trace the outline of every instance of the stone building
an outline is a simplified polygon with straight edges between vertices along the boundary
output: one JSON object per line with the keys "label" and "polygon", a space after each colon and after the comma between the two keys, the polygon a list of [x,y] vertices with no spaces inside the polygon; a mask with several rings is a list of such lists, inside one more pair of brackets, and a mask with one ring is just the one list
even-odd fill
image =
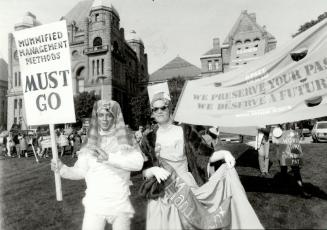
{"label": "stone building", "polygon": [[7,98],[8,80],[8,66],[7,64],[1,56],[0,57],[0,131],[6,129],[7,129]]}
{"label": "stone building", "polygon": [[[132,96],[136,95],[146,87],[148,80],[148,74],[147,55],[144,51],[145,48],[142,40],[138,36],[135,31],[131,31],[126,34],[126,39],[124,28],[120,28],[120,17],[118,12],[109,0],[85,0],[80,2],[67,13],[62,19],[66,20],[71,53],[71,66],[73,87],[74,95],[86,91],[94,91],[105,98],[111,98],[118,101],[121,105],[126,123],[128,124],[130,120],[129,102]],[[9,90],[8,119],[8,128],[14,123],[21,123],[25,129],[24,118],[22,95],[20,87],[21,82],[17,54],[15,57],[15,46],[12,34],[9,34],[9,78],[12,83]],[[25,29],[40,24],[34,15],[27,13],[22,22],[15,25],[15,30]]]}
{"label": "stone building", "polygon": [[256,13],[249,13],[245,10],[241,12],[241,13],[220,47],[219,41],[218,37],[213,39],[213,48],[207,52],[200,58],[201,62],[201,73],[204,77],[228,71],[242,66],[258,58],[268,52],[276,48],[276,39],[267,31],[265,26],[261,26],[256,22]]}

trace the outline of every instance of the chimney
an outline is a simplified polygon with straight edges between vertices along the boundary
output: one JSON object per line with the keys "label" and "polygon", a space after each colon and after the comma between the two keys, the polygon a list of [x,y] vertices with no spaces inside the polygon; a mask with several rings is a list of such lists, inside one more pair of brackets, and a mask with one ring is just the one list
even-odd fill
{"label": "chimney", "polygon": [[248,15],[251,17],[250,18],[255,22],[256,22],[256,13],[252,13]]}
{"label": "chimney", "polygon": [[213,48],[216,49],[220,49],[220,42],[219,38],[214,38],[213,41]]}

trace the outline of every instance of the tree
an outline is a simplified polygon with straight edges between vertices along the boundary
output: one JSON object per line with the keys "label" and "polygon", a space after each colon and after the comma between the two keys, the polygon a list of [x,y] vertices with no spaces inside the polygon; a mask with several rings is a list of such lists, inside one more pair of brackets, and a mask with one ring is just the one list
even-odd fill
{"label": "tree", "polygon": [[294,37],[305,31],[311,27],[318,23],[324,19],[327,18],[327,12],[324,12],[324,13],[318,16],[316,20],[312,20],[309,22],[307,22],[300,26],[300,28],[299,28],[297,33],[291,36]]}
{"label": "tree", "polygon": [[82,126],[83,118],[90,118],[91,116],[94,103],[96,101],[100,99],[100,96],[95,94],[94,90],[90,92],[83,92],[79,94],[74,97],[75,112],[76,118],[76,124],[73,125],[76,126]]}
{"label": "tree", "polygon": [[132,119],[132,121],[131,128],[136,129],[141,125],[144,126],[150,121],[151,117],[151,113],[149,101],[148,96],[145,94],[141,94],[143,95],[136,96],[131,98],[130,107],[131,105],[131,113],[133,114]]}
{"label": "tree", "polygon": [[185,81],[185,79],[184,79],[179,76],[168,80],[168,85],[170,93],[171,99],[173,105],[173,109],[174,111],[177,104],[178,100],[183,88]]}

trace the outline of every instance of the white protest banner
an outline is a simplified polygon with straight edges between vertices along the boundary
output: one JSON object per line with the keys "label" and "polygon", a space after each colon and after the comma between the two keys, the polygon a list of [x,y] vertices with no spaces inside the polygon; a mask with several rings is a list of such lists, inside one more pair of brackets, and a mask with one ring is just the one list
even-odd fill
{"label": "white protest banner", "polygon": [[175,111],[174,117],[175,121],[193,124],[230,127],[259,126],[289,122],[326,116],[327,112],[327,19],[323,21],[296,37],[289,43],[272,51],[243,67],[226,73],[187,82],[184,87]]}
{"label": "white protest banner", "polygon": [[[58,163],[58,155],[54,130],[54,124],[61,123],[71,123],[75,122],[75,116],[72,85],[70,55],[69,44],[65,20],[53,23],[13,32],[14,34],[19,61],[22,79],[22,88],[24,97],[27,125],[38,125],[49,124],[50,130],[53,160]],[[58,202],[62,200],[61,182],[59,172],[55,172],[56,196]]]}
{"label": "white protest banner", "polygon": [[24,98],[24,102],[26,110],[26,120],[29,125],[58,124],[59,123],[75,123],[75,117],[72,86],[71,68],[69,44],[65,20],[53,23],[39,26],[14,32],[15,41],[22,75],[22,83]]}

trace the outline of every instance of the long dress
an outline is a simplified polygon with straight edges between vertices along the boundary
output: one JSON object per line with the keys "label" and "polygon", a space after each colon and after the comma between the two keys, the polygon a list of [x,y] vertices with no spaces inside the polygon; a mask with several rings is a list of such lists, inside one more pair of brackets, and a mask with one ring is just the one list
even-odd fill
{"label": "long dress", "polygon": [[[184,142],[183,135],[183,130],[180,126],[171,125],[166,128],[159,127],[157,134],[156,145],[160,145],[161,149],[159,156],[161,163],[175,172],[179,181],[185,182],[190,190],[191,196],[194,196],[196,201],[200,204],[209,215],[213,213],[228,200],[230,200],[229,207],[229,214],[225,216],[223,222],[228,224],[227,228],[236,229],[264,229],[247,198],[246,194],[235,169],[229,169],[225,163],[211,176],[208,182],[199,187],[191,174],[188,170],[188,165],[186,157],[183,151]],[[166,187],[164,197],[160,197],[155,200],[153,199],[148,201],[147,212],[147,218],[146,227],[148,230],[153,229],[198,229],[201,227],[195,226],[192,222],[192,218],[196,218],[196,215],[187,216],[185,211],[188,208],[181,209],[182,204],[177,202],[171,198],[175,196]],[[183,206],[191,205],[185,201]],[[204,225],[207,229],[209,225]]]}

